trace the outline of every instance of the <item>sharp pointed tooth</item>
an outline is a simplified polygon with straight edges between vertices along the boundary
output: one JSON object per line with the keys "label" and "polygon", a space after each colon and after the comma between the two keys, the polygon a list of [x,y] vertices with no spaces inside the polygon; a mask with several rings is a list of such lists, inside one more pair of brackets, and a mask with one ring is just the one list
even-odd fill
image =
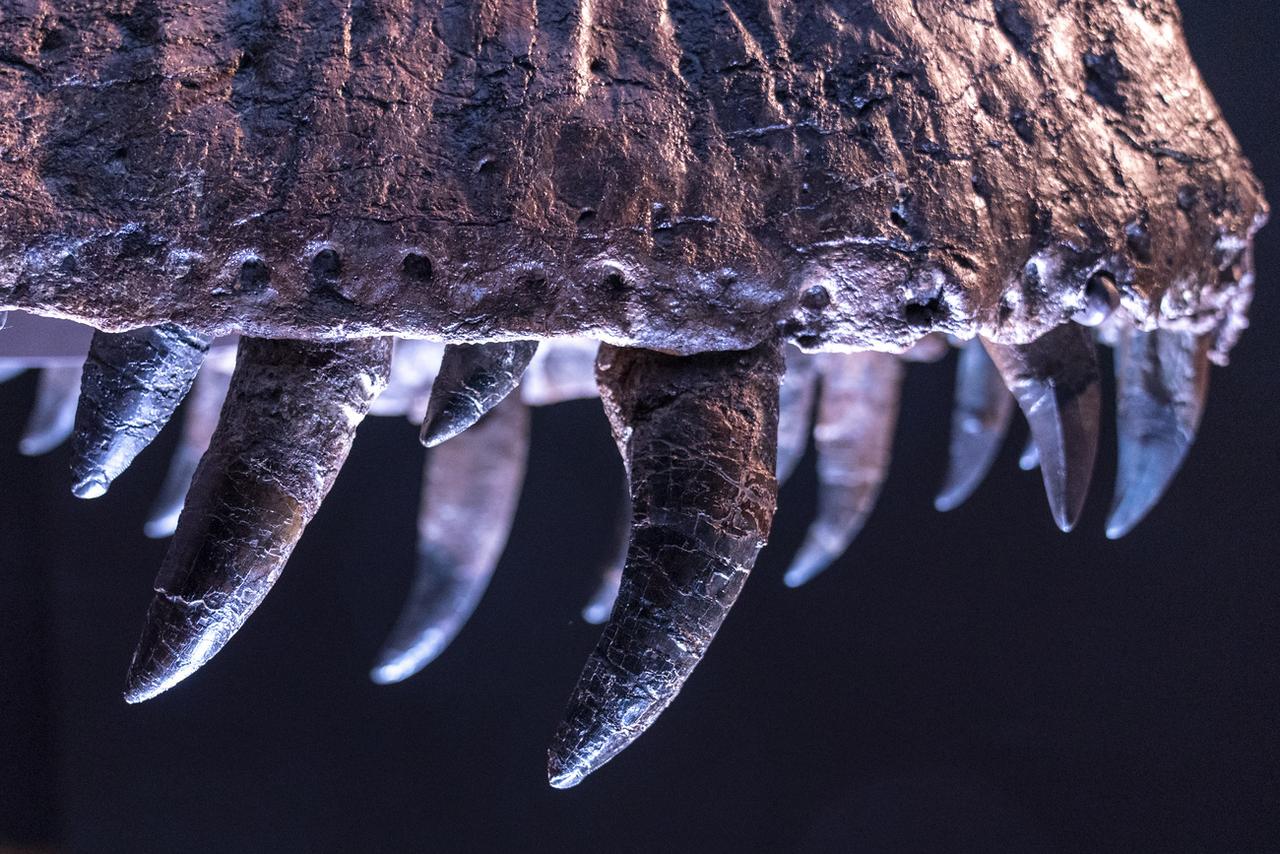
{"label": "sharp pointed tooth", "polygon": [[491,409],[474,427],[429,453],[425,471],[419,522],[418,565],[410,595],[370,675],[379,685],[402,681],[422,669],[447,647],[474,611],[505,547],[520,495],[528,449],[529,409],[514,395]]}
{"label": "sharp pointed tooth", "polygon": [[972,340],[962,348],[959,359],[950,442],[950,464],[944,484],[935,501],[935,507],[943,512],[955,509],[970,497],[988,473],[1006,433],[1014,405],[1013,399],[1006,389],[998,371],[979,340]]}
{"label": "sharp pointed tooth", "polygon": [[1116,360],[1119,463],[1115,496],[1107,524],[1107,537],[1117,539],[1128,533],[1158,502],[1181,465],[1196,435],[1208,391],[1209,367],[1207,342],[1191,334],[1162,330],[1151,333],[1132,330],[1120,340]]}
{"label": "sharp pointed tooth", "polygon": [[582,617],[588,624],[601,625],[607,621],[613,608],[621,582],[629,545],[631,525],[631,503],[629,489],[624,489],[614,523],[610,555],[601,572],[598,586],[590,600],[583,610]]}
{"label": "sharp pointed tooth", "polygon": [[786,374],[780,391],[777,477],[780,485],[787,481],[802,458],[807,447],[812,424],[813,406],[817,381],[817,371],[815,357],[804,353],[794,347],[786,347]]}
{"label": "sharp pointed tooth", "polygon": [[1077,324],[1069,323],[1058,327],[1028,345],[1005,345],[984,341],[989,353],[1026,416],[1039,453],[1043,479],[1055,521],[1064,532],[1074,527],[1084,506],[1096,456],[1100,414],[1100,378],[1095,346],[1089,330]]}
{"label": "sharp pointed tooth", "polygon": [[19,450],[23,455],[36,456],[49,452],[58,446],[70,436],[74,424],[76,407],[79,395],[82,367],[77,365],[48,367],[41,370],[37,384],[35,404],[19,443]]}
{"label": "sharp pointed tooth", "polygon": [[391,347],[388,338],[322,344],[244,338],[240,343],[238,361],[219,425],[198,468],[174,538],[156,582],[156,591],[127,678],[125,698],[129,703],[147,700],[180,682],[215,655],[259,605],[277,579],[296,542],[330,488],[349,451],[357,427],[388,377]]}
{"label": "sharp pointed tooth", "polygon": [[218,361],[215,357],[206,362],[197,375],[186,405],[180,438],[160,492],[151,509],[144,530],[149,538],[162,538],[171,536],[174,532],[189,489],[200,460],[206,451],[218,421],[219,413],[228,390],[231,378],[231,365],[214,364]]}
{"label": "sharp pointed tooth", "polygon": [[83,499],[104,495],[110,485],[161,430],[186,395],[207,352],[211,338],[188,331],[173,323],[119,333],[94,332],[84,369],[72,448],[72,492]]}
{"label": "sharp pointed tooth", "polygon": [[515,389],[538,348],[537,341],[515,341],[499,343],[452,345],[446,347],[438,376],[433,385],[421,435],[424,446],[434,447],[468,428]]}
{"label": "sharp pointed tooth", "polygon": [[629,471],[633,511],[632,536],[618,603],[578,682],[549,752],[549,780],[557,788],[573,787],[636,739],[674,698],[706,650],[739,593],[770,528],[775,505],[778,386],[784,365],[777,344],[765,344],[750,351],[677,357],[640,350],[601,348],[599,371],[603,400]]}
{"label": "sharp pointed tooth", "polygon": [[1018,464],[1021,470],[1029,472],[1039,468],[1040,464],[1040,453],[1033,436],[1029,436],[1020,455]]}
{"label": "sharp pointed tooth", "polygon": [[783,581],[792,588],[806,583],[840,557],[859,532],[875,504],[889,466],[898,411],[903,369],[901,361],[888,353],[820,354],[821,383],[815,438],[819,487],[817,514]]}

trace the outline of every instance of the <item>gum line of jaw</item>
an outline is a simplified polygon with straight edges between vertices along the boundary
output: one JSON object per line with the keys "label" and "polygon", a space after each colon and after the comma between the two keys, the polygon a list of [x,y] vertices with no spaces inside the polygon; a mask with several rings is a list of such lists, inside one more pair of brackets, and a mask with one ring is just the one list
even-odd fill
{"label": "gum line of jaw", "polygon": [[[784,579],[792,587],[809,581],[842,555],[870,514],[888,468],[904,362],[939,360],[953,344],[959,349],[949,469],[935,504],[949,511],[973,494],[995,457],[1017,405],[1031,425],[1024,467],[1040,466],[1055,521],[1069,531],[1083,507],[1096,451],[1100,396],[1094,338],[1116,347],[1120,460],[1108,536],[1123,536],[1159,501],[1193,440],[1207,389],[1209,337],[1169,330],[1140,331],[1125,322],[1105,281],[1070,322],[1029,345],[1010,346],[931,335],[900,356],[881,353],[747,353],[730,369],[712,368],[709,376],[726,378],[724,394],[758,386],[760,420],[770,425],[770,394],[779,401],[775,437],[722,463],[754,483],[776,450],[768,480],[785,481],[813,438],[818,470],[818,511]],[[418,568],[410,595],[370,675],[379,684],[407,679],[443,652],[477,606],[505,545],[519,495],[529,438],[527,408],[603,394],[638,497],[645,492],[627,445],[648,423],[621,424],[628,395],[640,399],[668,388],[705,390],[697,365],[724,353],[682,359],[651,354],[633,360],[638,390],[606,378],[629,353],[581,339],[450,346],[401,339],[383,377],[370,360],[353,360],[362,375],[341,408],[351,433],[366,411],[420,421],[428,452],[419,522]],[[254,539],[255,511],[266,510],[265,528],[291,513],[292,540],[269,530],[264,553],[248,554],[225,542],[225,564],[195,567],[187,578],[175,578],[171,565],[199,543],[202,503],[178,522],[199,461],[213,442],[210,467],[227,466],[243,436],[213,437],[237,359],[234,340],[209,341],[164,328],[93,334],[87,368],[82,368],[83,338],[57,355],[33,358],[0,357],[0,378],[28,366],[41,366],[36,403],[20,445],[26,454],[49,451],[74,431],[75,492],[83,497],[100,496],[160,429],[192,385],[171,469],[146,526],[149,536],[166,536],[178,529],[130,674],[127,700],[146,700],[189,675],[217,652],[268,592],[311,514],[332,478],[309,500],[249,495],[243,537]],[[706,513],[687,495],[649,497],[634,507],[620,494],[611,555],[583,617],[607,625],[550,751],[551,784],[572,786],[627,746],[674,697],[719,626],[766,536],[776,483],[765,485],[763,522]],[[655,539],[703,556],[693,581],[665,579]],[[679,445],[708,439],[695,395],[681,395],[692,436],[665,436]],[[247,365],[244,386],[290,382],[287,359],[255,379]],[[665,460],[657,468],[668,473],[722,448],[691,448],[688,458]],[[375,346],[369,342],[278,345],[316,351]],[[304,449],[291,464],[306,466],[328,449]],[[290,441],[289,424],[263,423]],[[157,400],[154,388],[170,388],[169,400]],[[327,462],[334,474],[346,452]]]}

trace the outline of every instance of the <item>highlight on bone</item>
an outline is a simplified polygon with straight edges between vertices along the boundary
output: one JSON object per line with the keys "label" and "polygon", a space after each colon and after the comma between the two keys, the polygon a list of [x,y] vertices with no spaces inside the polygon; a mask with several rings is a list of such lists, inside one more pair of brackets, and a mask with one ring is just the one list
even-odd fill
{"label": "highlight on bone", "polygon": [[97,332],[93,337],[84,367],[72,449],[72,490],[81,499],[102,496],[113,482],[160,432],[188,392],[209,347],[210,338],[170,324],[115,333]]}
{"label": "highlight on bone", "polygon": [[529,412],[524,402],[512,395],[496,405],[470,429],[428,452],[418,523],[417,569],[408,598],[370,674],[378,684],[398,683],[421,670],[448,646],[474,611],[488,584],[506,543],[520,495],[529,443]]}
{"label": "highlight on bone", "polygon": [[73,429],[81,382],[82,368],[79,364],[72,366],[56,365],[44,368],[40,373],[37,383],[35,402],[19,443],[19,452],[29,456],[37,456],[48,452],[59,446],[70,436]]}
{"label": "highlight on bone", "polygon": [[1114,500],[1107,522],[1106,536],[1115,540],[1129,533],[1161,498],[1183,462],[1197,432],[1207,396],[1209,377],[1208,345],[1204,339],[1191,333],[1163,330],[1148,332],[1132,329],[1123,334],[1116,351],[1117,423],[1119,460]]}
{"label": "highlight on bone", "polygon": [[1001,345],[984,339],[984,344],[1027,419],[1038,452],[1042,475],[1054,520],[1062,531],[1071,531],[1083,510],[1096,458],[1100,417],[1100,374],[1091,331],[1078,324],[1068,322],[1027,345]]}
{"label": "highlight on bone", "polygon": [[979,340],[968,341],[960,350],[956,380],[954,409],[952,417],[948,469],[944,483],[935,500],[936,509],[943,512],[952,510],[968,500],[988,473],[1005,437],[1014,406],[1014,400],[1007,390],[999,373]]}
{"label": "highlight on bone", "polygon": [[448,345],[445,349],[439,373],[432,388],[421,435],[424,446],[433,447],[451,438],[471,426],[515,389],[538,348],[537,341],[513,341],[496,343]]}
{"label": "highlight on bone", "polygon": [[160,490],[150,510],[143,532],[150,538],[166,538],[174,533],[189,489],[200,461],[208,447],[218,422],[219,414],[230,385],[234,360],[234,348],[225,348],[225,353],[210,354],[197,374],[187,401],[178,442]]}
{"label": "highlight on bone", "polygon": [[264,599],[345,461],[357,427],[388,379],[391,341],[380,338],[328,343],[243,338],[221,419],[195,475],[172,542],[155,583],[155,593],[126,680],[125,699],[133,704],[153,697],[190,675],[220,650]]}
{"label": "highlight on bone", "polygon": [[841,556],[862,528],[874,507],[889,467],[898,412],[903,365],[896,356],[875,352],[825,353],[817,355],[820,384],[817,421],[813,432],[817,454],[818,509],[803,542],[784,577],[784,583],[793,588],[808,582]]}
{"label": "highlight on bone", "polygon": [[549,751],[548,776],[554,788],[569,788],[605,764],[648,728],[678,693],[724,621],[769,534],[776,502],[776,454],[779,382],[784,370],[779,345],[769,342],[750,351],[710,353],[681,358],[643,350],[600,347],[599,372],[603,402],[628,471],[632,500],[632,533],[618,600],[575,688]]}

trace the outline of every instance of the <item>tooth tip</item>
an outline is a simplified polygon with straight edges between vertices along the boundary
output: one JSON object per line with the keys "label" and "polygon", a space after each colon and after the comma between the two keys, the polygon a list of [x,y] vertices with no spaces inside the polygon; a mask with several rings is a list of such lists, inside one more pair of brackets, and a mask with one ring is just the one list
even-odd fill
{"label": "tooth tip", "polygon": [[934,500],[934,507],[939,512],[949,512],[957,508],[962,505],[968,496],[956,493],[956,491],[948,489],[938,494]]}
{"label": "tooth tip", "polygon": [[588,772],[575,767],[563,768],[558,768],[554,759],[548,769],[548,781],[551,787],[558,790],[565,790],[575,787],[584,780]]}
{"label": "tooth tip", "polygon": [[428,448],[433,448],[452,438],[465,430],[471,424],[446,410],[435,414],[429,414],[423,424],[421,436],[421,443]]}
{"label": "tooth tip", "polygon": [[104,473],[95,471],[83,476],[73,484],[72,491],[75,496],[82,499],[94,499],[106,494],[110,485],[110,481]]}

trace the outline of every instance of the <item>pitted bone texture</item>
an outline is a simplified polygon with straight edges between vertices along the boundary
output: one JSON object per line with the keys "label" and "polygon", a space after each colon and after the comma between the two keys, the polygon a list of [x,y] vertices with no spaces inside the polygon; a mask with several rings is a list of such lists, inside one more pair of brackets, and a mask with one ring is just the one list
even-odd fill
{"label": "pitted bone texture", "polygon": [[1109,275],[1135,322],[1212,334],[1219,361],[1242,327],[1252,285],[1250,241],[1266,210],[1258,185],[1190,59],[1174,0],[1103,2],[1096,0],[557,0],[366,0],[362,3],[99,0],[21,0],[0,5],[0,307],[22,307],[118,329],[173,321],[199,331],[310,339],[391,333],[469,342],[582,335],[672,352],[750,348],[780,328],[806,349],[900,349],[933,330],[1024,344],[1084,308],[1090,277]]}

